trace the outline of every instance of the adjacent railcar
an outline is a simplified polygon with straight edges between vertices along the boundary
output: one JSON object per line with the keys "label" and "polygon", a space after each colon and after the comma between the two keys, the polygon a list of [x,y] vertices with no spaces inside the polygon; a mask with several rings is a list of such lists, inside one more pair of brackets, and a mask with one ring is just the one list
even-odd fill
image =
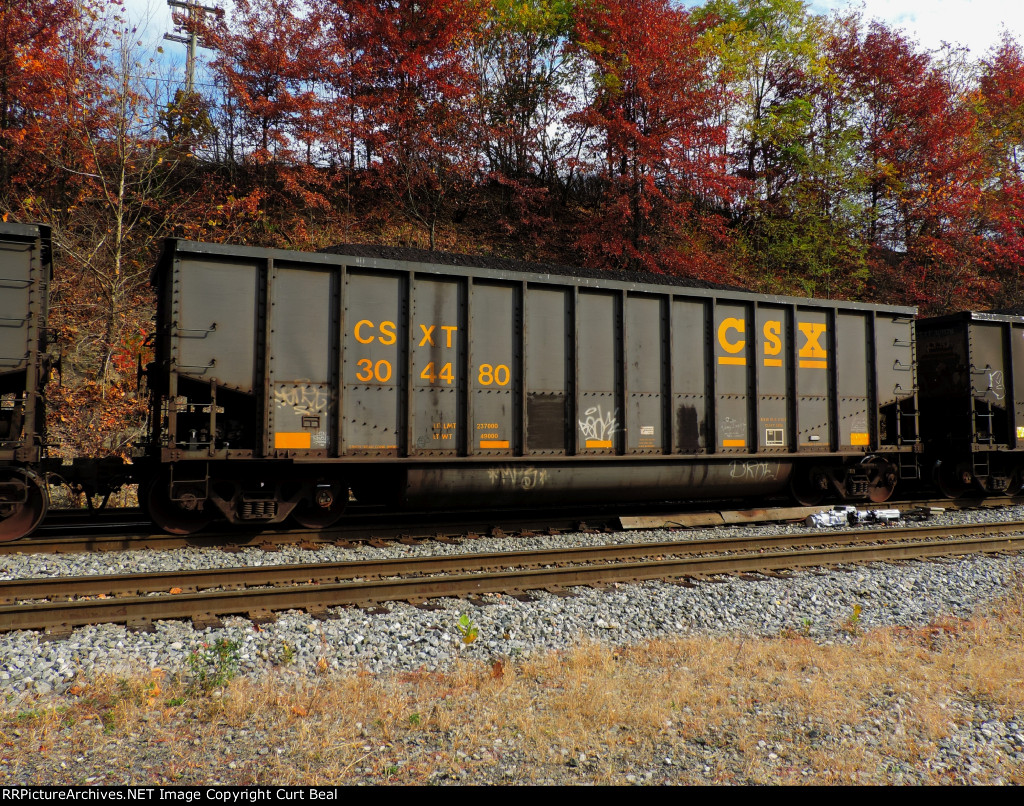
{"label": "adjacent railcar", "polygon": [[998,494],[1018,492],[1024,481],[1024,317],[990,312],[965,312],[917,321],[919,351],[920,415],[926,459],[936,483],[945,495],[955,498],[968,492]]}
{"label": "adjacent railcar", "polygon": [[215,517],[252,525],[292,519],[314,528],[337,520],[349,499],[400,506],[483,506],[595,501],[679,500],[792,493],[810,503],[831,492],[845,498],[886,500],[900,477],[916,476],[918,440],[913,309],[562,275],[540,266],[487,266],[479,259],[381,248],[355,247],[314,254],[169,240],[153,275],[158,294],[156,359],[148,371],[153,403],[148,505],[156,521],[171,532],[194,532]]}
{"label": "adjacent railcar", "polygon": [[43,394],[48,368],[45,349],[49,286],[51,274],[51,247],[50,228],[46,226],[2,223],[0,227],[0,541],[12,540],[30,533],[45,517],[49,501],[45,480],[39,471],[45,448],[45,406]]}

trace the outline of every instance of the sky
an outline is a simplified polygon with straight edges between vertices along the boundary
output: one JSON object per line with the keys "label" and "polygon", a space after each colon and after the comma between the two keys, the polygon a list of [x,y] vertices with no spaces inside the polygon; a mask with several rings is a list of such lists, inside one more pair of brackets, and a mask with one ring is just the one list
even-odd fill
{"label": "sky", "polygon": [[[863,8],[869,18],[878,18],[905,32],[927,49],[938,50],[944,42],[969,47],[972,57],[982,57],[994,45],[998,43],[1004,26],[1019,41],[1024,43],[1024,3],[1020,0],[810,0],[812,11],[823,13],[838,9]],[[171,29],[170,11],[165,0],[126,0],[126,5],[133,19],[149,10],[151,18],[148,33],[157,39]],[[203,5],[228,7],[231,0],[201,0]],[[184,47],[169,42],[164,44],[167,51],[179,50],[184,54]],[[689,6],[700,4],[700,0],[682,0]]]}
{"label": "sky", "polygon": [[823,13],[838,9],[855,9],[862,6],[867,17],[881,19],[892,26],[903,30],[928,50],[938,50],[944,42],[969,47],[972,58],[982,57],[994,45],[998,44],[1004,26],[1019,42],[1024,43],[1024,3],[1019,0],[865,0],[855,3],[848,0],[812,0],[811,7],[815,12]]}

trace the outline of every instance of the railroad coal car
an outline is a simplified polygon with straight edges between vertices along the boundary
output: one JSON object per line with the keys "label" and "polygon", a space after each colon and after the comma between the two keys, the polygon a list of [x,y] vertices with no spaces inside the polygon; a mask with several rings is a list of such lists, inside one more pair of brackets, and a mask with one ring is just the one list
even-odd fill
{"label": "railroad coal car", "polygon": [[1024,317],[1008,314],[969,311],[917,321],[919,353],[920,413],[926,463],[934,481],[946,496],[957,497],[970,492],[977,494],[1003,494],[1019,492],[1024,481]]}
{"label": "railroad coal car", "polygon": [[157,523],[172,532],[191,533],[215,518],[255,525],[292,519],[311,528],[334,523],[351,498],[405,508],[676,500],[792,493],[802,502],[816,502],[829,493],[848,499],[886,500],[900,477],[916,476],[918,448],[913,309],[810,299],[761,296],[734,289],[689,287],[560,273],[551,267],[375,247],[340,247],[328,253],[306,253],[169,240],[152,277],[158,293],[156,358],[148,371],[153,401],[148,506]]}
{"label": "railroad coal car", "polygon": [[48,493],[44,477],[40,470],[45,448],[45,408],[43,389],[49,372],[45,349],[49,286],[51,275],[51,247],[50,228],[46,226],[0,223],[0,541],[12,540],[30,533],[42,520],[48,508]]}

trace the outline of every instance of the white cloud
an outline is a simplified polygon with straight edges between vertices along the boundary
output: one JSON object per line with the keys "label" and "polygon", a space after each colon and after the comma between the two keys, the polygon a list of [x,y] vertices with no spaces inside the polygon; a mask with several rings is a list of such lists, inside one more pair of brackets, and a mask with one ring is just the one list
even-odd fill
{"label": "white cloud", "polygon": [[165,0],[125,0],[124,4],[128,17],[134,22],[138,23],[143,22],[150,33],[155,33],[159,31],[166,32],[172,31],[173,27],[170,8]]}
{"label": "white cloud", "polygon": [[999,43],[1004,28],[1024,45],[1024,3],[1004,0],[861,0],[812,0],[811,6],[814,11],[821,13],[837,9],[850,11],[862,7],[867,18],[876,18],[902,30],[925,49],[934,50],[940,48],[943,42],[968,47],[972,57],[982,57],[991,48]]}

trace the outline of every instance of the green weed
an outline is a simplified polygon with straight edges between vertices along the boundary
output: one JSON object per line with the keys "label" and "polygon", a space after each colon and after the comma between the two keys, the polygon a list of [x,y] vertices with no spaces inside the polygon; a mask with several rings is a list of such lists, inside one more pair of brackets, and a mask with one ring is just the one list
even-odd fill
{"label": "green weed", "polygon": [[188,661],[192,674],[192,685],[199,690],[207,692],[223,686],[237,675],[238,670],[240,643],[219,637],[212,645],[204,643],[202,649],[193,651],[189,656]]}
{"label": "green weed", "polygon": [[461,635],[463,643],[468,645],[476,641],[479,636],[479,631],[476,625],[475,626],[467,614],[462,614],[457,624],[457,628]]}

